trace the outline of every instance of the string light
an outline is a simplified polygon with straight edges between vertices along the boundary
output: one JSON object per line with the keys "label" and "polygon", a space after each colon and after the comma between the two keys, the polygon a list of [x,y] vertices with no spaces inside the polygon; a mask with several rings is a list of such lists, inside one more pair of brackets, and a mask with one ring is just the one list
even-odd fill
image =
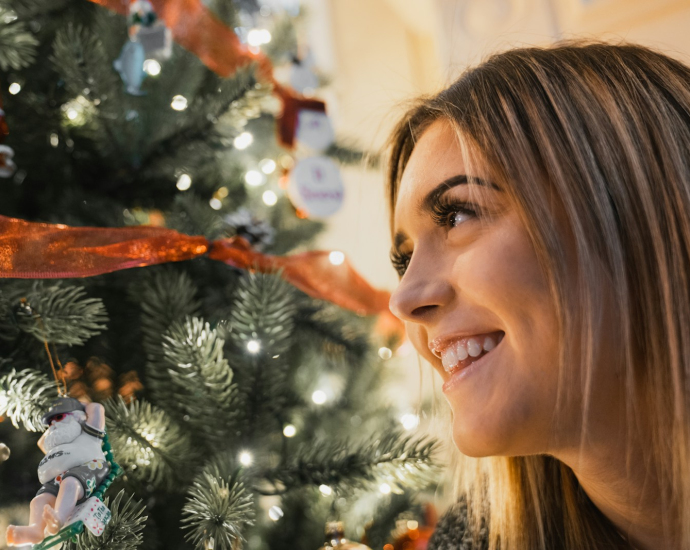
{"label": "string light", "polygon": [[181,174],[178,179],[176,185],[177,189],[181,191],[187,190],[191,187],[192,181],[191,177],[187,174]]}
{"label": "string light", "polygon": [[242,465],[247,466],[251,465],[253,462],[253,458],[252,454],[247,451],[242,451],[239,456],[239,460]]}
{"label": "string light", "polygon": [[245,182],[249,185],[254,187],[262,185],[265,181],[264,175],[260,172],[255,170],[249,170],[245,175]]}
{"label": "string light", "polygon": [[186,109],[188,105],[188,100],[184,96],[180,95],[175,95],[172,100],[171,105],[172,108],[177,111],[182,111]]}
{"label": "string light", "polygon": [[151,76],[156,76],[160,74],[161,70],[161,66],[159,62],[154,59],[148,59],[144,61],[143,68],[146,73]]}
{"label": "string light", "polygon": [[319,491],[325,496],[329,496],[333,493],[331,487],[324,484],[323,484],[319,486]]}
{"label": "string light", "polygon": [[379,348],[378,353],[379,357],[383,360],[387,360],[391,358],[392,356],[392,350],[387,347],[383,347]]}
{"label": "string light", "polygon": [[57,147],[59,144],[59,139],[58,134],[54,133],[51,133],[49,138],[50,144],[53,147]]}
{"label": "string light", "polygon": [[268,175],[273,173],[277,166],[275,161],[271,159],[264,159],[259,162],[259,167],[263,173]]}
{"label": "string light", "polygon": [[283,432],[284,436],[290,438],[296,435],[296,428],[293,424],[289,424],[284,427]]}
{"label": "string light", "polygon": [[413,520],[408,520],[407,523],[407,528],[410,530],[417,530],[419,525],[417,521]]}
{"label": "string light", "polygon": [[248,132],[243,132],[233,140],[234,147],[240,150],[244,150],[252,144],[254,139],[252,134]]}
{"label": "string light", "polygon": [[274,521],[277,521],[283,517],[284,513],[282,509],[277,506],[273,506],[269,509],[268,514],[270,519]]}
{"label": "string light", "polygon": [[10,85],[8,89],[8,90],[10,94],[14,95],[18,94],[21,90],[21,86],[19,83],[15,82],[11,84]]}
{"label": "string light", "polygon": [[270,42],[272,38],[271,34],[268,30],[264,29],[251,29],[247,35],[247,43],[251,46],[257,47]]}
{"label": "string light", "polygon": [[391,486],[386,483],[384,483],[379,486],[379,487],[380,492],[383,494],[390,494],[391,492]]}
{"label": "string light", "polygon": [[263,193],[262,198],[263,202],[268,206],[272,206],[276,204],[278,199],[276,193],[272,191],[268,190]]}
{"label": "string light", "polygon": [[326,393],[321,390],[317,390],[313,392],[312,396],[312,400],[315,404],[320,405],[324,404],[327,400],[327,396]]}
{"label": "string light", "polygon": [[220,199],[216,198],[212,198],[209,202],[209,205],[215,210],[220,210],[222,207],[222,203]]}
{"label": "string light", "polygon": [[247,342],[246,346],[248,351],[253,354],[257,353],[260,349],[260,342],[256,340],[251,340]]}
{"label": "string light", "polygon": [[345,256],[343,252],[339,251],[332,251],[329,255],[329,260],[332,265],[340,265],[344,262],[345,258]]}
{"label": "string light", "polygon": [[400,420],[405,430],[414,430],[419,424],[420,419],[418,415],[410,413],[403,415]]}

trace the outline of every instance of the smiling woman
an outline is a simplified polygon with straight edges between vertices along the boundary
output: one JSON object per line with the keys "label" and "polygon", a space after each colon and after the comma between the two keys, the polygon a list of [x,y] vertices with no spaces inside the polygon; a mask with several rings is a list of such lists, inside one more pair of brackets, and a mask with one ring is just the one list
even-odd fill
{"label": "smiling woman", "polygon": [[463,540],[476,540],[475,548],[484,548],[480,533],[487,524],[491,548],[504,550],[638,548],[690,549],[690,315],[690,68],[663,55],[634,45],[562,44],[546,49],[519,49],[495,55],[434,97],[423,99],[402,118],[391,139],[388,186],[392,218],[392,261],[402,280],[391,298],[391,310],[405,322],[412,342],[444,380],[443,391],[453,413],[453,441],[464,457],[461,466]]}

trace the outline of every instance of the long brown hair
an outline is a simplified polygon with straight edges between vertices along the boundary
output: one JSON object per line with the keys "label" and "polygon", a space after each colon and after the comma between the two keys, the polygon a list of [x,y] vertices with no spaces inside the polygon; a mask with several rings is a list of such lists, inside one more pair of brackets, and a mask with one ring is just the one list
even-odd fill
{"label": "long brown hair", "polygon": [[[387,191],[391,213],[395,207],[400,179],[418,138],[435,120],[444,119],[455,127],[461,140],[471,145],[498,185],[508,190],[523,219],[549,281],[560,324],[560,403],[567,401],[567,388],[578,383],[587,396],[598,348],[597,309],[602,302],[601,267],[610,283],[618,309],[624,366],[622,380],[630,431],[644,418],[653,435],[642,457],[659,478],[667,531],[680,529],[683,549],[690,545],[690,68],[662,54],[637,45],[592,43],[562,43],[546,48],[521,48],[494,55],[433,97],[422,98],[401,118],[390,139]],[[482,516],[490,519],[491,547],[503,550],[627,548],[621,537],[582,491],[572,470],[551,456],[463,458],[461,490],[468,496],[476,526]],[[564,226],[576,249],[576,285],[566,271]],[[582,370],[575,374],[564,367],[575,352],[582,360]],[[589,422],[586,397],[583,406],[583,431]],[[559,202],[562,219],[554,217],[553,201]],[[581,335],[576,341],[563,335]]]}

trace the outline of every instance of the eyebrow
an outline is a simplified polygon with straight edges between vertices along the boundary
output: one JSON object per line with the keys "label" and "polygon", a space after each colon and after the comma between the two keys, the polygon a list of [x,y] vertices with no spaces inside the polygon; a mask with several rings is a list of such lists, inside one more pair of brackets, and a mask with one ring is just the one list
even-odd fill
{"label": "eyebrow", "polygon": [[[433,206],[444,193],[455,186],[466,184],[472,184],[479,185],[499,191],[502,191],[497,185],[492,182],[485,180],[475,176],[468,176],[465,174],[459,174],[446,179],[440,183],[424,197],[418,201],[417,207],[417,211],[425,212],[429,212],[433,210]],[[407,235],[403,232],[397,232],[394,237],[393,242],[393,250],[398,252],[401,245],[407,239]]]}

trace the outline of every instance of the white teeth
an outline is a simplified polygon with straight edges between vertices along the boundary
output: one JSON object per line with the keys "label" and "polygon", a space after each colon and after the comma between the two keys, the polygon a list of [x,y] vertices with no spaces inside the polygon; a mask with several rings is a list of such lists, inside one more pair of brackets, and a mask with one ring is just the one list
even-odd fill
{"label": "white teeth", "polygon": [[478,340],[474,337],[468,339],[467,344],[467,350],[470,356],[474,357],[478,357],[482,352],[482,347]]}
{"label": "white teeth", "polygon": [[454,347],[459,361],[461,361],[467,358],[468,357],[468,353],[466,348],[462,343],[458,342],[453,347]]}
{"label": "white teeth", "polygon": [[456,355],[455,348],[457,346],[449,346],[442,354],[442,363],[445,371],[449,371],[457,364],[458,360],[457,353]]}
{"label": "white teeth", "polygon": [[484,340],[483,347],[484,350],[488,352],[495,348],[496,344],[494,340],[491,336],[486,336]]}

